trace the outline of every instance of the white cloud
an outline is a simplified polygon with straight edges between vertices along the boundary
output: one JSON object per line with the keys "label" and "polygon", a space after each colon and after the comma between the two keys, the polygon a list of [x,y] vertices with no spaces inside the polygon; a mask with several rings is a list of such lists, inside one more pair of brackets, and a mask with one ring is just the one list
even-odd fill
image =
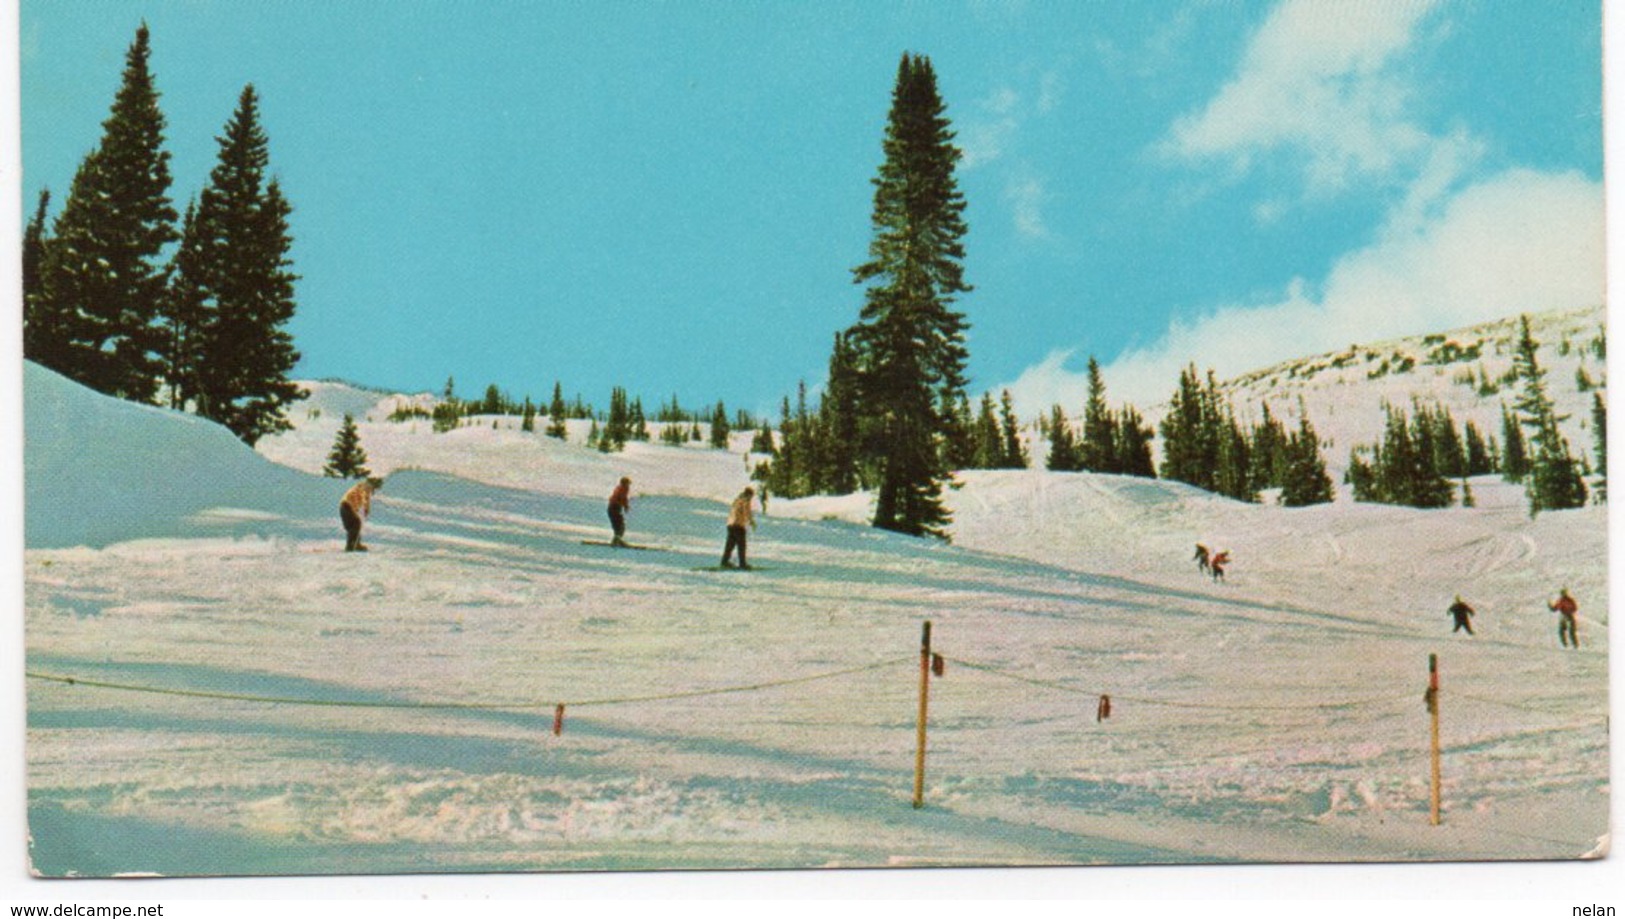
{"label": "white cloud", "polygon": [[[1103,368],[1111,398],[1147,405],[1163,401],[1173,389],[1180,370],[1191,362],[1224,378],[1286,360],[1384,339],[1435,332],[1517,314],[1596,305],[1604,299],[1604,218],[1602,185],[1575,173],[1546,173],[1516,168],[1469,187],[1439,207],[1436,216],[1417,225],[1402,208],[1375,244],[1342,257],[1320,285],[1294,279],[1272,303],[1227,305],[1193,321],[1173,321],[1155,344],[1125,353]],[[1042,411],[1055,402],[1070,406],[1081,401],[1087,385],[1083,371],[1066,367],[1074,351],[1054,351],[1007,385],[1023,413]]]}
{"label": "white cloud", "polygon": [[1390,176],[1413,162],[1427,159],[1434,140],[1405,116],[1410,90],[1396,61],[1414,41],[1419,24],[1436,5],[1435,0],[1399,0],[1395,2],[1332,3],[1319,0],[1289,0],[1278,7],[1253,37],[1235,77],[1198,113],[1178,120],[1163,150],[1190,159],[1223,158],[1244,172],[1257,154],[1284,149],[1302,156],[1306,191],[1314,197],[1341,191],[1357,179]]}
{"label": "white cloud", "polygon": [[996,90],[977,104],[971,116],[958,127],[956,141],[963,154],[960,167],[969,170],[1003,159],[1010,148],[1022,123],[1022,98],[1014,89],[1004,87]]}
{"label": "white cloud", "polygon": [[1005,190],[1004,197],[1011,210],[1015,228],[1019,235],[1028,239],[1043,239],[1051,236],[1043,215],[1043,204],[1046,197],[1046,189],[1039,179],[1030,176],[1011,181]]}
{"label": "white cloud", "polygon": [[[1167,397],[1181,367],[1193,362],[1227,377],[1292,358],[1340,349],[1350,344],[1434,332],[1516,314],[1595,305],[1604,301],[1604,225],[1602,185],[1575,173],[1554,174],[1516,168],[1469,187],[1438,207],[1436,216],[1419,222],[1403,207],[1374,244],[1342,257],[1321,284],[1311,286],[1296,278],[1273,303],[1228,305],[1192,322],[1173,321],[1156,344],[1121,355],[1104,369],[1109,387],[1120,397],[1151,403]],[[1075,401],[1083,386],[1083,374],[1069,372],[1047,360],[1022,375],[1035,389],[1069,389]]]}

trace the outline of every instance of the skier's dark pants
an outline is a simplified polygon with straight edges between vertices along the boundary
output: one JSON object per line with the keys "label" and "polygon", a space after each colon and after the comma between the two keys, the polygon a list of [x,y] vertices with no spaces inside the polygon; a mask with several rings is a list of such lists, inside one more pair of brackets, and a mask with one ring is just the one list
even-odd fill
{"label": "skier's dark pants", "polygon": [[1459,615],[1455,617],[1455,626],[1452,631],[1452,635],[1457,631],[1464,629],[1471,635],[1475,634],[1467,617]]}
{"label": "skier's dark pants", "polygon": [[608,508],[608,515],[611,522],[613,532],[615,540],[620,540],[624,535],[626,527],[624,511],[619,505],[610,505]]}
{"label": "skier's dark pants", "polygon": [[1569,615],[1561,615],[1559,627],[1560,641],[1565,647],[1572,645],[1573,648],[1578,648],[1577,626],[1575,618]]}
{"label": "skier's dark pants", "polygon": [[730,557],[737,546],[740,567],[746,567],[746,546],[747,538],[745,526],[728,526],[725,548],[721,563],[723,567],[728,567]]}
{"label": "skier's dark pants", "polygon": [[1211,565],[1210,568],[1211,576],[1214,581],[1222,581],[1224,578],[1224,570],[1222,566],[1218,565]]}
{"label": "skier's dark pants", "polygon": [[347,504],[340,504],[340,518],[346,533],[346,544],[345,551],[357,551],[361,544],[360,537],[362,526],[362,521],[352,508]]}

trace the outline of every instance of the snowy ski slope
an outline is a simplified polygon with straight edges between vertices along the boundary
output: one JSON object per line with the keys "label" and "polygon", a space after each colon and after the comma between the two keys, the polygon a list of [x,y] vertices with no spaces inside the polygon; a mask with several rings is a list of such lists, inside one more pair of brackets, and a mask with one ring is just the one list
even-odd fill
{"label": "snowy ski slope", "polygon": [[[636,868],[1567,858],[1599,854],[1608,830],[1606,509],[1525,516],[1517,489],[1475,480],[1480,507],[1427,512],[1347,503],[1297,510],[1236,504],[1175,483],[1036,471],[967,473],[954,493],[955,544],[920,542],[860,526],[865,498],[773,501],[750,545],[757,572],[700,572],[720,555],[726,502],[745,483],[744,434],[729,452],[639,444],[612,456],[483,422],[446,434],[384,420],[390,396],[319,383],[294,430],[250,451],[196,419],[102,398],[32,365],[27,368],[27,603],[29,812],[34,868],[43,874],[230,874]],[[374,469],[392,472],[367,530],[371,554],[343,554],[334,505],[345,484],[315,477],[344,411],[357,412]],[[933,685],[925,810],[910,807],[920,623],[929,618],[948,669]],[[1444,821],[1428,825],[1426,663],[1436,652],[1443,675]],[[666,551],[624,552],[581,543],[607,535],[603,498],[622,473],[635,479],[630,537]],[[1566,584],[1581,601],[1581,651],[1561,650],[1544,600]],[[1236,557],[1227,584],[1201,579],[1188,557],[1198,540]],[[1451,635],[1444,606],[1459,592],[1478,608],[1477,636]],[[148,501],[99,490],[139,475]],[[1112,696],[1112,717],[1095,721],[1100,695]]]}

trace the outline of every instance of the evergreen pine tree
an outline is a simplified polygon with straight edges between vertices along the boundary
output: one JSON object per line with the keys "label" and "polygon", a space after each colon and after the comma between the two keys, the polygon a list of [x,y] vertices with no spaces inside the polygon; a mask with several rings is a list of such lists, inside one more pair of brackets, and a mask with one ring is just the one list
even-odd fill
{"label": "evergreen pine tree", "polygon": [[1099,364],[1092,355],[1087,364],[1087,397],[1084,411],[1082,437],[1078,450],[1081,468],[1087,471],[1100,472],[1115,472],[1114,433],[1112,419],[1106,403],[1104,384]]}
{"label": "evergreen pine tree", "polygon": [[23,305],[23,353],[32,357],[40,351],[40,345],[34,340],[46,331],[48,323],[43,294],[43,270],[47,240],[45,223],[50,199],[49,190],[41,190],[36,211],[25,229],[21,257],[21,274]]}
{"label": "evergreen pine tree", "polygon": [[1273,416],[1267,402],[1262,405],[1262,420],[1254,426],[1250,443],[1252,466],[1250,476],[1257,488],[1284,488],[1291,460],[1288,449],[1289,438],[1281,421]]}
{"label": "evergreen pine tree", "polygon": [[154,402],[160,383],[158,320],[165,289],[164,271],[158,260],[163,248],[176,239],[176,215],[167,194],[171,182],[168,153],[162,149],[165,124],[150,70],[149,31],[143,22],[127,52],[124,72],[99,144],[82,162],[38,268],[38,297],[24,344],[33,350],[26,356],[100,392],[141,402]]}
{"label": "evergreen pine tree", "polygon": [[599,448],[601,452],[613,452],[622,450],[631,436],[630,425],[630,406],[625,390],[620,387],[613,387],[606,421],[599,438]]}
{"label": "evergreen pine tree", "polygon": [[974,428],[974,439],[976,450],[973,468],[990,469],[1001,467],[1003,455],[1003,438],[991,392],[983,393],[978,415]]}
{"label": "evergreen pine tree", "polygon": [[640,397],[632,399],[628,412],[628,439],[640,442],[647,442],[651,439]]}
{"label": "evergreen pine tree", "polygon": [[1281,485],[1281,503],[1291,508],[1331,502],[1334,498],[1333,484],[1320,451],[1318,435],[1310,422],[1305,409],[1300,402],[1299,427],[1284,446],[1286,457],[1286,468]]}
{"label": "evergreen pine tree", "polygon": [[180,243],[173,255],[168,270],[168,285],[162,308],[164,335],[158,350],[168,391],[170,407],[179,410],[195,407],[200,394],[199,372],[204,359],[204,337],[211,320],[211,302],[207,286],[208,268],[207,255],[196,217],[197,207],[195,201],[189,202],[183,219]]}
{"label": "evergreen pine tree", "polygon": [[863,429],[862,456],[879,474],[874,526],[910,534],[945,537],[950,518],[940,496],[949,475],[940,444],[947,428],[940,406],[953,403],[965,385],[967,322],[953,307],[957,295],[971,289],[963,280],[964,199],[958,190],[953,167],[960,160],[929,58],[905,54],[900,63],[883,143],[884,160],[875,179],[869,260],[853,269],[855,283],[867,285],[860,318],[849,334],[858,371],[859,417]]}
{"label": "evergreen pine tree", "polygon": [[860,464],[861,430],[860,383],[856,352],[845,334],[836,333],[831,355],[825,391],[820,405],[821,437],[825,444],[826,480],[832,494],[848,494],[862,487],[864,479]]}
{"label": "evergreen pine tree", "polygon": [[1020,427],[1014,411],[1012,396],[1008,390],[1004,390],[1001,397],[1000,425],[1001,431],[1001,468],[1028,468],[1028,455],[1020,437]]}
{"label": "evergreen pine tree", "polygon": [[1355,499],[1424,508],[1448,507],[1452,502],[1454,490],[1450,482],[1436,467],[1433,448],[1433,431],[1420,410],[1414,420],[1401,409],[1385,404],[1386,421],[1383,440],[1376,450],[1371,469],[1372,486],[1363,489],[1355,481]]}
{"label": "evergreen pine tree", "polygon": [[598,449],[602,452],[609,452],[604,445],[604,440],[596,418],[592,418],[589,430],[586,440],[586,444],[589,448]]}
{"label": "evergreen pine tree", "polygon": [[764,419],[761,427],[753,436],[750,452],[772,456],[776,456],[777,452],[771,427]]}
{"label": "evergreen pine tree", "polygon": [[1355,446],[1351,450],[1344,481],[1351,486],[1354,500],[1358,502],[1377,502],[1376,476],[1372,463],[1366,459],[1362,447]]}
{"label": "evergreen pine tree", "polygon": [[372,473],[366,468],[367,457],[365,450],[361,447],[357,428],[353,416],[347,412],[323,469],[323,476],[339,478],[366,478]]}
{"label": "evergreen pine tree", "polygon": [[487,388],[478,410],[478,414],[495,415],[505,413],[505,400],[500,390],[495,383],[490,383]]}
{"label": "evergreen pine tree", "polygon": [[285,328],[296,310],[292,289],[297,276],[290,272],[288,220],[290,209],[275,178],[266,181],[267,139],[259,123],[257,96],[251,84],[242,90],[237,108],[219,140],[219,159],[199,200],[195,218],[205,270],[200,284],[210,303],[201,336],[196,395],[198,413],[221,423],[250,445],[264,435],[290,429],[284,407],[307,395],[287,378],[300,356]]}
{"label": "evergreen pine tree", "polygon": [[1115,419],[1116,453],[1115,469],[1124,474],[1155,479],[1156,474],[1151,447],[1154,432],[1132,405],[1125,405]]}
{"label": "evergreen pine tree", "polygon": [[1465,425],[1466,476],[1476,476],[1490,474],[1496,471],[1495,461],[1486,440],[1473,421],[1469,420]]}
{"label": "evergreen pine tree", "polygon": [[567,440],[566,409],[562,394],[561,382],[556,381],[554,390],[549,409],[549,424],[545,432],[546,436],[561,440]]}
{"label": "evergreen pine tree", "polygon": [[1595,497],[1598,502],[1606,502],[1607,474],[1607,427],[1606,406],[1601,393],[1594,392],[1592,403],[1592,423],[1594,444],[1595,470],[1599,477],[1595,485]]}
{"label": "evergreen pine tree", "polygon": [[1068,420],[1061,405],[1055,404],[1052,408],[1048,429],[1050,449],[1046,459],[1046,468],[1052,471],[1076,471],[1082,468],[1077,446]]}
{"label": "evergreen pine tree", "polygon": [[715,449],[728,449],[731,431],[729,420],[723,402],[719,400],[712,415],[710,430],[710,446]]}
{"label": "evergreen pine tree", "polygon": [[1181,372],[1178,388],[1170,399],[1168,411],[1162,422],[1161,431],[1163,446],[1162,477],[1187,483],[1199,488],[1214,490],[1214,475],[1217,462],[1216,422],[1208,394],[1202,390],[1195,367],[1191,365]]}
{"label": "evergreen pine tree", "polygon": [[1522,482],[1527,478],[1530,468],[1530,461],[1521,426],[1503,402],[1502,409],[1502,436],[1503,444],[1500,463],[1503,480],[1515,483]]}
{"label": "evergreen pine tree", "polygon": [[1539,366],[1536,354],[1537,344],[1532,337],[1527,316],[1521,318],[1520,335],[1514,356],[1514,368],[1521,387],[1514,406],[1520,423],[1529,430],[1530,468],[1526,484],[1526,493],[1531,517],[1541,511],[1584,506],[1587,494],[1580,468],[1558,426],[1567,416],[1558,416],[1544,385],[1545,371]]}
{"label": "evergreen pine tree", "polygon": [[531,433],[535,432],[535,426],[537,411],[528,394],[525,398],[522,409],[522,414],[521,431]]}
{"label": "evergreen pine tree", "polygon": [[1218,458],[1215,466],[1214,487],[1217,492],[1237,500],[1253,503],[1258,501],[1257,489],[1252,485],[1250,453],[1246,436],[1240,424],[1226,407],[1222,414],[1216,416],[1215,436],[1218,443]]}

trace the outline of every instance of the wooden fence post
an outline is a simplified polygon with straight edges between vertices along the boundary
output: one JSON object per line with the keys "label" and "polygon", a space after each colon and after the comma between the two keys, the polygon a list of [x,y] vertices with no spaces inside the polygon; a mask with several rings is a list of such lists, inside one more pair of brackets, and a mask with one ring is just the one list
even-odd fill
{"label": "wooden fence post", "polygon": [[931,643],[931,621],[923,622],[920,659],[919,694],[917,721],[917,746],[916,750],[913,798],[913,807],[917,809],[923,807],[924,775],[927,735],[928,691],[932,660]]}

